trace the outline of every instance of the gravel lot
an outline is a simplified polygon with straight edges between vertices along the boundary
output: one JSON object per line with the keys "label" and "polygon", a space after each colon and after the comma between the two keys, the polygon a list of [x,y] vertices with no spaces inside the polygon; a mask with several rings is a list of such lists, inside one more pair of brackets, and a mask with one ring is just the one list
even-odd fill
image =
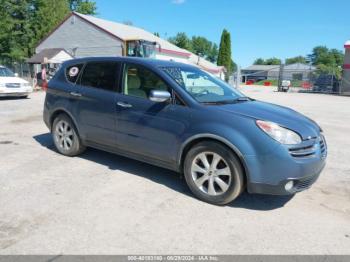
{"label": "gravel lot", "polygon": [[291,107],[316,120],[324,128],[329,148],[328,163],[319,180],[310,190],[291,197],[279,197],[244,194],[232,204],[222,207],[206,204],[192,197],[184,182],[176,173],[100,151],[91,149],[79,157],[68,158],[55,153],[50,135],[42,120],[43,93],[33,93],[29,99],[0,99],[0,254],[231,254],[350,254],[350,98],[327,95],[291,93],[277,93],[268,88],[243,87],[243,92],[254,98]]}

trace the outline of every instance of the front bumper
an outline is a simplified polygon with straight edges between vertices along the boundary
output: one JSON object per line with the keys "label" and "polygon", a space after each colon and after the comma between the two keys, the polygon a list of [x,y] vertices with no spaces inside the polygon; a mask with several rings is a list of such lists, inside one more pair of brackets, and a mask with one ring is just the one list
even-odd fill
{"label": "front bumper", "polygon": [[[295,194],[295,193],[303,191],[311,187],[317,180],[319,176],[325,165],[324,164],[320,171],[319,172],[310,176],[301,177],[296,179],[286,179],[279,182],[279,184],[275,185],[259,183],[249,183],[248,186],[248,192],[251,193],[261,194],[280,195],[288,195]],[[286,191],[285,186],[289,181],[293,181],[295,183],[294,184],[291,190],[287,190]]]}
{"label": "front bumper", "polygon": [[[248,183],[247,187],[249,193],[253,193],[279,195],[290,195],[310,188],[313,183],[315,183],[326,164],[327,150],[326,142],[322,134],[320,137],[306,141],[297,147],[280,145],[274,153],[266,156],[249,156],[245,158],[248,171]],[[289,181],[293,181],[293,187],[288,189],[284,188]]]}
{"label": "front bumper", "polygon": [[34,91],[33,90],[31,87],[20,87],[18,88],[0,88],[0,97],[12,97],[27,96]]}
{"label": "front bumper", "polygon": [[0,97],[16,97],[27,96],[32,92],[13,92],[9,93],[0,93]]}

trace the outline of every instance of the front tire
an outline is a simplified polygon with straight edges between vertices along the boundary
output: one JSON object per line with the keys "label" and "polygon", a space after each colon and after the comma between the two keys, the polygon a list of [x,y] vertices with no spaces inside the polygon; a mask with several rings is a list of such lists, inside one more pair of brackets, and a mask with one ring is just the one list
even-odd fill
{"label": "front tire", "polygon": [[55,119],[52,126],[52,133],[55,146],[58,152],[66,156],[75,156],[81,154],[85,150],[85,146],[82,143],[75,126],[71,119],[65,114],[59,114]]}
{"label": "front tire", "polygon": [[227,147],[219,143],[209,141],[207,142],[202,142],[196,145],[187,153],[184,164],[184,173],[186,181],[190,189],[196,197],[206,202],[217,205],[224,205],[236,199],[244,189],[244,181],[243,177],[244,173],[240,162],[234,153]]}

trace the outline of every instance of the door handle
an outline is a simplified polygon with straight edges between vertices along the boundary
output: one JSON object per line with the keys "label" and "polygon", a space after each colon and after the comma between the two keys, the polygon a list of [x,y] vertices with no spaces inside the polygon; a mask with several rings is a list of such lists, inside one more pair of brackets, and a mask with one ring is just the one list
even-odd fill
{"label": "door handle", "polygon": [[82,95],[82,94],[75,92],[70,92],[70,95],[76,97],[81,97]]}
{"label": "door handle", "polygon": [[131,104],[123,102],[117,102],[117,105],[124,108],[130,108],[133,106]]}

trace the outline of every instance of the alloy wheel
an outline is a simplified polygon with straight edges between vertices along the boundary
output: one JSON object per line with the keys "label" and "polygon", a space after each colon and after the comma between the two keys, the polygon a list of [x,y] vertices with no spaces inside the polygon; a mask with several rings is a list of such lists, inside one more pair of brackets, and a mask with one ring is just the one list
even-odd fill
{"label": "alloy wheel", "polygon": [[72,147],[74,143],[75,137],[73,129],[69,124],[69,123],[63,120],[60,120],[57,124],[55,130],[55,136],[56,144],[62,149],[66,151],[69,151]]}
{"label": "alloy wheel", "polygon": [[216,196],[224,194],[229,188],[231,181],[232,177],[230,167],[226,162],[223,157],[216,153],[212,152],[203,152],[194,157],[191,167],[191,172],[192,178],[196,186],[203,192],[211,196]]}

